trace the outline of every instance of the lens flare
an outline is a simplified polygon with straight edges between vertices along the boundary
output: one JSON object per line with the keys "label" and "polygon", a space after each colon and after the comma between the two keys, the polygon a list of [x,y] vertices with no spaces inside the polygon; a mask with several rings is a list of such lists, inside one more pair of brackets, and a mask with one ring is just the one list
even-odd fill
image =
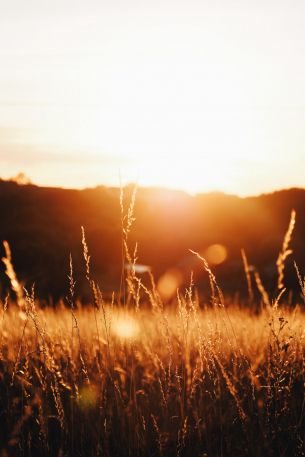
{"label": "lens flare", "polygon": [[92,385],[91,385],[83,387],[80,391],[79,400],[79,404],[82,409],[88,409],[93,408],[96,404],[98,397],[97,389]]}
{"label": "lens flare", "polygon": [[182,273],[177,269],[171,269],[167,271],[166,272],[166,273],[161,276],[157,284],[157,287],[158,291],[163,299],[167,300],[171,299],[175,295],[177,290],[180,286],[182,284],[183,278]]}
{"label": "lens flare", "polygon": [[119,316],[113,325],[113,330],[115,334],[121,338],[134,338],[138,336],[140,329],[139,330],[139,325],[135,319],[130,316]]}
{"label": "lens flare", "polygon": [[210,246],[209,246],[205,252],[204,256],[209,264],[213,265],[217,265],[221,264],[226,260],[228,256],[228,252],[226,248],[226,247],[221,244],[214,244]]}

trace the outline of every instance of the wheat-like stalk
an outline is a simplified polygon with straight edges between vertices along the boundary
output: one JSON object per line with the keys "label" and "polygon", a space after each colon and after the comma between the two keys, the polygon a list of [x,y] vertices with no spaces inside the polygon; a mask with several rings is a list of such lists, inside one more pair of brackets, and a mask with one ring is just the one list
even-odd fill
{"label": "wheat-like stalk", "polygon": [[241,249],[241,253],[244,267],[244,270],[247,282],[248,294],[249,300],[251,304],[253,301],[254,296],[253,292],[251,274],[250,269],[245,251],[244,249]]}
{"label": "wheat-like stalk", "polygon": [[[209,266],[207,260],[203,257],[197,252],[190,249],[189,250],[190,252],[198,257],[203,263],[204,268],[205,270],[208,274],[210,282],[211,292],[212,298],[212,302],[214,305],[217,304],[224,307],[224,298],[223,293],[216,280],[216,278]],[[216,299],[215,288],[219,299],[219,303],[217,303]]]}
{"label": "wheat-like stalk", "polygon": [[288,247],[291,241],[296,219],[296,214],[295,210],[292,210],[289,225],[286,233],[284,238],[282,248],[278,256],[276,263],[278,274],[278,279],[277,286],[279,290],[284,289],[284,278],[285,262],[287,257],[291,255],[293,251]]}
{"label": "wheat-like stalk", "polygon": [[12,263],[12,259],[11,250],[8,242],[7,241],[3,241],[3,245],[5,250],[5,257],[2,257],[2,261],[4,264],[6,268],[5,272],[8,277],[9,278],[12,289],[15,293],[17,298],[17,303],[19,307],[23,310],[25,309],[25,300],[24,296],[23,289],[18,279],[16,274]]}
{"label": "wheat-like stalk", "polygon": [[264,286],[259,273],[256,268],[255,270],[254,268],[254,276],[256,285],[261,295],[262,299],[263,302],[265,306],[270,307],[270,300],[269,295]]}

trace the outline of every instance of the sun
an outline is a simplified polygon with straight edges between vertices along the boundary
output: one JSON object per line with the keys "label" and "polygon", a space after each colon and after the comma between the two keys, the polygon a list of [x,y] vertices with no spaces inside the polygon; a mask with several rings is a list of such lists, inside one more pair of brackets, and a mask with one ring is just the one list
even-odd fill
{"label": "sun", "polygon": [[[184,190],[191,194],[195,194],[204,191],[218,191],[230,188],[230,177],[227,172],[230,165],[224,157],[215,157],[202,154],[177,155],[174,153],[169,153],[165,155],[159,154],[152,156],[140,154],[135,158],[131,164],[126,165],[121,168],[123,178],[125,182],[136,182],[141,186],[153,186]],[[220,166],[220,162],[227,165],[225,166]]]}

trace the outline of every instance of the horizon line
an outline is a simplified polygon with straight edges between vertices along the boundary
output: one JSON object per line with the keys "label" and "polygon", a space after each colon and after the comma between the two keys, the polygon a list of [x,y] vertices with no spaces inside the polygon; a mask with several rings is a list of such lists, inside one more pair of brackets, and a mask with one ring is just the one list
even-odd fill
{"label": "horizon line", "polygon": [[181,188],[175,188],[163,186],[158,186],[140,185],[135,182],[129,182],[121,186],[119,185],[112,185],[100,183],[92,186],[78,187],[65,186],[53,184],[54,185],[41,184],[33,182],[26,176],[29,182],[18,182],[17,177],[5,178],[0,177],[0,183],[14,183],[18,186],[23,187],[35,187],[48,189],[69,190],[79,191],[94,190],[102,188],[117,190],[124,189],[131,187],[135,187],[138,189],[156,191],[160,191],[184,194],[192,198],[204,195],[215,195],[233,197],[242,199],[251,198],[256,198],[267,195],[276,194],[274,193],[296,190],[305,191],[305,187],[296,186],[288,187],[276,188],[273,190],[253,194],[241,195],[235,193],[231,193],[216,189],[208,191],[197,192],[193,193]]}

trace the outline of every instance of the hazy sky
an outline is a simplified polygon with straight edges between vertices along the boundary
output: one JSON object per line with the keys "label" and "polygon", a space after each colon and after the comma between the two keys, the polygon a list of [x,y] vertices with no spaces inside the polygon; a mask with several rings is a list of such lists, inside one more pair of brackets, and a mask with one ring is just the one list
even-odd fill
{"label": "hazy sky", "polygon": [[119,185],[121,173],[123,181],[136,181],[141,185],[159,185],[185,189],[192,192],[218,190],[245,195],[291,186],[305,186],[305,0],[219,0],[183,1],[85,0],[0,0],[0,177],[8,177],[24,170],[35,183],[79,187],[101,184]]}

